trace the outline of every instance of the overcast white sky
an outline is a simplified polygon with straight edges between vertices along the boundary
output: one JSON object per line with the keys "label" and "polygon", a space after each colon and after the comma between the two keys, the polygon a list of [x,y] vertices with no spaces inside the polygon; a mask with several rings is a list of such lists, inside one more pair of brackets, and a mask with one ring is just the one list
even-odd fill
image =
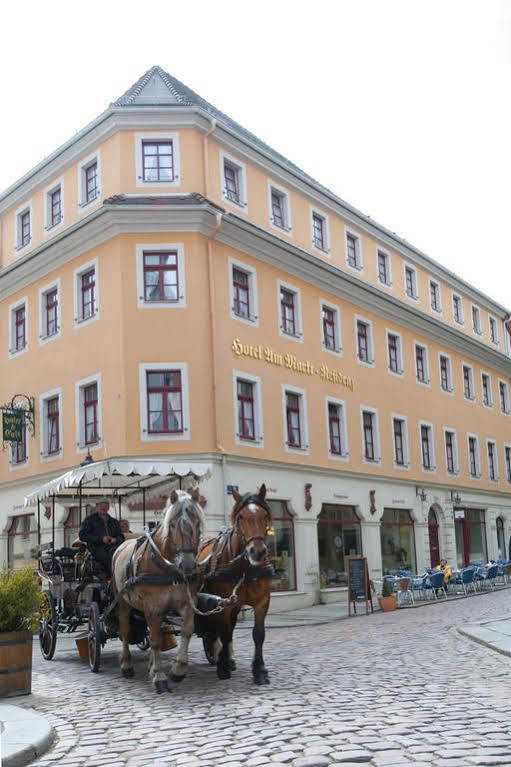
{"label": "overcast white sky", "polygon": [[4,189],[97,115],[154,63],[162,66],[338,194],[506,306],[511,306],[509,203],[511,171],[511,0],[259,0],[255,2],[195,0],[185,5],[170,1],[146,3],[90,0],[85,4],[54,2],[11,3],[2,5],[2,119],[0,123],[0,190]]}

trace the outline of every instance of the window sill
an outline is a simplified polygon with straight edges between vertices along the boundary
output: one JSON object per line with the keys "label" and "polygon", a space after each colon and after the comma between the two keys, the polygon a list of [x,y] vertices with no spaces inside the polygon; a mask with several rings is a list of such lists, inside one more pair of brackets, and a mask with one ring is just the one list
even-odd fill
{"label": "window sill", "polygon": [[442,314],[442,309],[440,308],[436,308],[433,306],[431,306],[431,310],[438,314]]}
{"label": "window sill", "polygon": [[45,343],[56,338],[60,336],[61,327],[58,327],[55,333],[54,333],[47,335],[41,335],[39,336],[39,340],[41,343]]}
{"label": "window sill", "polygon": [[222,196],[223,196],[223,200],[228,204],[232,205],[244,211],[246,211],[248,207],[248,203],[247,202],[243,202],[240,200],[235,200],[228,197],[224,192]]}
{"label": "window sill", "polygon": [[83,318],[75,317],[74,320],[75,327],[82,327],[98,319],[99,315],[99,311],[96,311],[92,316]]}
{"label": "window sill", "polygon": [[258,322],[259,317],[256,315],[252,315],[246,316],[238,314],[235,310],[233,306],[231,309],[231,315],[234,319],[242,321],[247,323],[254,324]]}
{"label": "window sill", "polygon": [[83,209],[95,202],[99,200],[100,196],[100,191],[99,188],[95,197],[89,200],[85,201],[81,201],[78,205],[79,209]]}
{"label": "window sill", "polygon": [[426,379],[422,380],[419,378],[417,378],[417,383],[424,386],[428,386],[429,387],[431,383],[431,381],[430,379]]}
{"label": "window sill", "polygon": [[351,264],[347,261],[346,260],[346,264],[349,268],[359,272],[363,271],[363,265],[355,264]]}
{"label": "window sill", "polygon": [[63,222],[63,217],[61,217],[59,221],[44,227],[44,231],[47,233],[59,227]]}
{"label": "window sill", "polygon": [[63,450],[61,447],[58,451],[50,453],[40,453],[40,458],[41,462],[50,462],[56,460],[63,459]]}
{"label": "window sill", "polygon": [[375,458],[370,458],[366,456],[363,456],[363,462],[369,464],[373,464],[380,465],[382,460],[381,457]]}
{"label": "window sill", "polygon": [[431,473],[435,473],[437,469],[437,467],[436,466],[432,467],[425,467],[424,465],[421,467],[424,472]]}
{"label": "window sill", "polygon": [[350,456],[349,452],[337,453],[333,452],[329,449],[328,456],[329,458],[333,460],[337,460],[348,461]]}
{"label": "window sill", "polygon": [[383,286],[383,287],[390,288],[394,285],[393,284],[392,282],[386,282],[382,280],[378,280],[379,284]]}
{"label": "window sill", "polygon": [[365,365],[369,367],[373,367],[375,364],[375,360],[367,360],[361,359],[358,355],[357,357],[357,361],[360,365],[361,364]]}
{"label": "window sill", "polygon": [[405,297],[411,300],[417,301],[419,300],[419,296],[415,294],[413,294],[405,293]]}
{"label": "window sill", "polygon": [[316,242],[312,241],[312,247],[316,250],[325,255],[329,256],[331,251],[331,249],[326,247],[323,247],[316,243]]}
{"label": "window sill", "polygon": [[339,356],[343,354],[343,349],[342,347],[336,348],[332,348],[328,347],[323,344],[322,345],[322,351],[327,353],[334,354]]}
{"label": "window sill", "polygon": [[452,388],[447,388],[441,387],[441,392],[443,393],[452,394],[454,393],[454,389]]}
{"label": "window sill", "polygon": [[287,234],[291,234],[292,232],[292,227],[282,226],[276,223],[275,222],[271,217],[270,219],[270,223],[272,226],[280,231],[284,232]]}
{"label": "window sill", "polygon": [[394,468],[400,470],[409,470],[410,468],[410,463],[397,463],[395,460],[394,462]]}
{"label": "window sill", "polygon": [[23,244],[19,244],[15,245],[15,251],[18,253],[25,249],[26,248],[30,245],[32,241],[32,237],[30,237],[28,241]]}
{"label": "window sill", "polygon": [[20,349],[10,349],[8,350],[9,354],[9,357],[12,358],[19,356],[24,353],[28,351],[28,345],[27,345]]}
{"label": "window sill", "polygon": [[469,402],[474,402],[476,401],[476,397],[474,396],[466,397],[468,396],[464,395],[464,399]]}

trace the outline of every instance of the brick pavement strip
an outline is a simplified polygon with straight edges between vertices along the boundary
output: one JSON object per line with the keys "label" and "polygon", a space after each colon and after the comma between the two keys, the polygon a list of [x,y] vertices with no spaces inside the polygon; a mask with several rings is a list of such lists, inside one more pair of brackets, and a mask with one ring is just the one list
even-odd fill
{"label": "brick pavement strip", "polygon": [[[120,679],[118,664],[119,642],[109,642],[103,651],[101,672],[94,676],[78,658],[72,637],[59,636],[54,661],[46,663],[34,647],[33,695],[22,702],[48,717],[59,737],[53,750],[33,763],[32,767],[241,767],[302,767],[423,765],[429,767],[461,767],[511,765],[511,660],[459,635],[454,627],[465,623],[496,618],[508,612],[508,591],[434,606],[430,608],[359,617],[317,627],[269,629],[264,650],[272,684],[259,688],[251,682],[250,665],[253,648],[250,631],[239,631],[235,638],[238,669],[230,680],[220,681],[203,657],[201,643],[194,637],[190,647],[190,671],[188,677],[167,696],[156,696],[147,679],[147,654],[134,650],[135,680]],[[165,654],[167,669],[175,652]]]}

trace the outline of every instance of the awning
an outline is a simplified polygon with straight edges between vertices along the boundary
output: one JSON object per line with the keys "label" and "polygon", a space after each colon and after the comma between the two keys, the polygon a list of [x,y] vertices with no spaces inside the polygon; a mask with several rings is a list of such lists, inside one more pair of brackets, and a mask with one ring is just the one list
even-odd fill
{"label": "awning", "polygon": [[168,489],[169,493],[171,488],[179,485],[185,479],[192,482],[198,482],[211,476],[210,465],[200,463],[157,461],[150,459],[131,459],[115,458],[76,467],[48,482],[25,497],[24,506],[35,506],[38,501],[44,502],[54,496],[57,501],[76,498],[81,494],[84,501],[90,498],[97,498],[103,496],[126,497],[141,493],[142,490],[151,491]]}

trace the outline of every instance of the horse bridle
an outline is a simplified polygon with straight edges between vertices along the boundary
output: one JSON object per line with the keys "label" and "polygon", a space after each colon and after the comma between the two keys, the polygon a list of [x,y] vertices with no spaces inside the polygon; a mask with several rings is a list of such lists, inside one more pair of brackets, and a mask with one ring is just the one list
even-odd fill
{"label": "horse bridle", "polygon": [[260,507],[265,511],[268,518],[271,522],[271,511],[269,507],[262,498],[256,495],[249,495],[243,497],[236,505],[234,510],[238,515],[235,520],[234,529],[237,534],[240,538],[245,547],[245,550],[252,541],[260,540],[264,542],[266,536],[262,535],[256,535],[246,538],[240,526],[239,513],[247,506],[252,503]]}

